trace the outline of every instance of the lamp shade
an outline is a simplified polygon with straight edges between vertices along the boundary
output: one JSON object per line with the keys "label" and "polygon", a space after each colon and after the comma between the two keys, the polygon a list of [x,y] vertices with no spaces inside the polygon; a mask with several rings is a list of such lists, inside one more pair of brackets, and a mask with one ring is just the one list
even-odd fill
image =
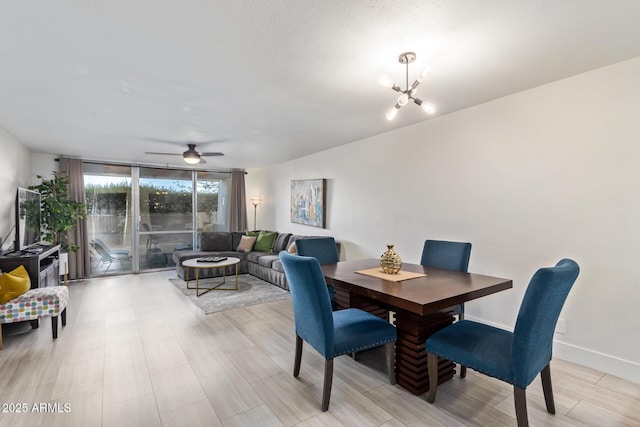
{"label": "lamp shade", "polygon": [[253,206],[259,206],[262,202],[262,198],[259,196],[254,196],[250,198],[250,200]]}

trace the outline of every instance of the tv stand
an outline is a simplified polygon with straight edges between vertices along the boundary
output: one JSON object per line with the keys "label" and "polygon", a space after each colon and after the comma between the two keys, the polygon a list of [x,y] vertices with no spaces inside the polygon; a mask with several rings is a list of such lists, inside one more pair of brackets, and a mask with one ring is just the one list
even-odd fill
{"label": "tv stand", "polygon": [[21,251],[11,253],[0,256],[0,269],[4,272],[9,272],[21,265],[25,267],[29,275],[31,283],[31,289],[42,287],[53,286],[59,285],[59,267],[60,245],[47,247],[35,246],[31,252]]}

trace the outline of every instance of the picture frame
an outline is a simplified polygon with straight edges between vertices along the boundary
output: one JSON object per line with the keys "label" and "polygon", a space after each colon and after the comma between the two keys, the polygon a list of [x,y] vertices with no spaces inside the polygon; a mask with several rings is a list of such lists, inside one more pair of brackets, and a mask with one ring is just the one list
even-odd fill
{"label": "picture frame", "polygon": [[291,222],[322,228],[326,228],[326,179],[311,179],[307,180],[291,180],[291,204],[290,208],[291,214]]}

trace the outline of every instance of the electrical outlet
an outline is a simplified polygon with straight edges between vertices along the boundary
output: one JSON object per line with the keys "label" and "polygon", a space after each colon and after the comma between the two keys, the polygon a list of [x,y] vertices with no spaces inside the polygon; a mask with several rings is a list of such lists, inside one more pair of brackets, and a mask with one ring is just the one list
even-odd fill
{"label": "electrical outlet", "polygon": [[566,323],[565,319],[558,319],[557,324],[555,330],[556,333],[561,334],[566,334]]}

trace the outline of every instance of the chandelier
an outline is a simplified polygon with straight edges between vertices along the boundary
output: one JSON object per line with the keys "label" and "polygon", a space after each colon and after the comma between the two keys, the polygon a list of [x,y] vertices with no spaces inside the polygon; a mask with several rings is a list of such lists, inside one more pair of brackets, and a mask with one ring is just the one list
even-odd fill
{"label": "chandelier", "polygon": [[392,89],[402,94],[398,98],[396,103],[386,114],[386,118],[389,120],[393,120],[396,116],[399,109],[412,101],[423,109],[427,113],[432,116],[436,111],[436,107],[432,104],[423,101],[415,96],[417,91],[417,88],[430,72],[430,68],[426,67],[410,87],[409,84],[409,64],[415,61],[417,55],[413,52],[406,52],[399,55],[398,61],[402,64],[406,64],[406,85],[404,90],[399,86],[389,80],[385,75],[380,78],[380,83],[384,86]]}

